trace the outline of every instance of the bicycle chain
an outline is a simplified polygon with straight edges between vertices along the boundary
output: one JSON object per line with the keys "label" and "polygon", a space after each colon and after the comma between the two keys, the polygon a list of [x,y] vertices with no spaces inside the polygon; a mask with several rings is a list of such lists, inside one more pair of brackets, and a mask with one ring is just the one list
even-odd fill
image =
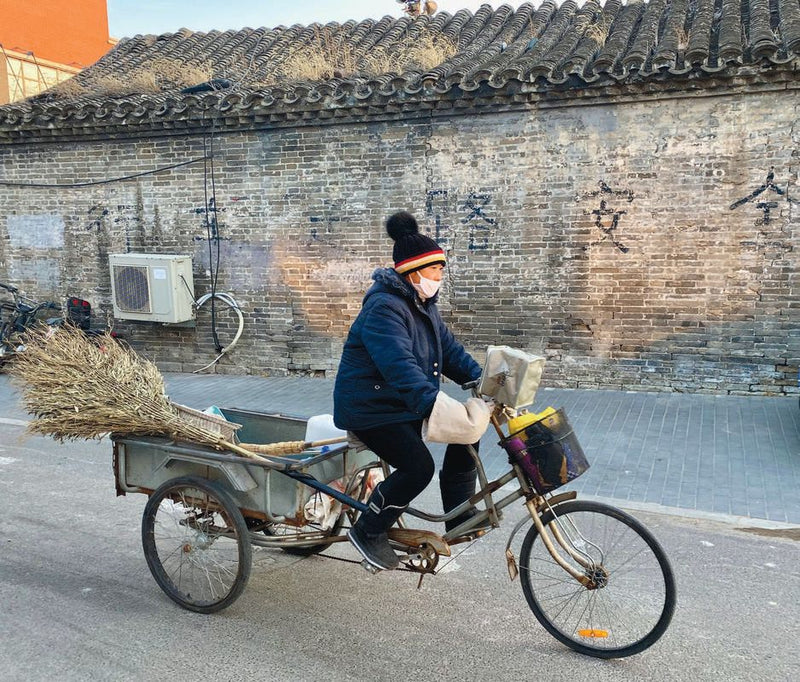
{"label": "bicycle chain", "polygon": [[[480,538],[476,537],[455,555],[450,557],[435,571],[427,572],[405,567],[399,567],[393,570],[397,571],[410,572],[420,575],[420,581],[426,575],[436,575],[444,569],[448,565],[462,554],[473,546]],[[317,557],[330,559],[346,563],[361,565],[363,560],[356,560],[319,553]]]}

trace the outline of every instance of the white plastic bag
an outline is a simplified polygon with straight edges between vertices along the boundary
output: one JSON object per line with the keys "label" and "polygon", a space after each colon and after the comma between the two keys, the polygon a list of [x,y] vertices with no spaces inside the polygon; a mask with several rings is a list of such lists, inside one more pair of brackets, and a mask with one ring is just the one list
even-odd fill
{"label": "white plastic bag", "polygon": [[532,404],[541,379],[545,358],[541,356],[531,355],[522,351],[505,346],[488,346],[479,388],[480,394],[489,396],[497,402],[515,409]]}
{"label": "white plastic bag", "polygon": [[[313,524],[317,524],[324,530],[332,529],[342,510],[342,502],[324,493],[318,492],[307,501],[304,507],[304,516],[307,521]],[[366,502],[377,484],[384,479],[383,472],[379,469],[371,469],[366,472],[360,472],[354,485],[358,486],[365,475],[368,477],[363,498],[359,501]],[[329,486],[344,493],[345,477],[329,483]]]}

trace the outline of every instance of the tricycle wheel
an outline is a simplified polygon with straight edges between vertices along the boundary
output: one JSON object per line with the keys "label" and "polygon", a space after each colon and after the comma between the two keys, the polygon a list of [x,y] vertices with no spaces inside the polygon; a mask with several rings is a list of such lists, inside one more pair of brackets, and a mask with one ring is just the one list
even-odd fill
{"label": "tricycle wheel", "polygon": [[203,613],[212,613],[227,607],[239,597],[250,576],[252,553],[248,531],[244,518],[230,494],[218,483],[197,477],[187,476],[173,479],[160,486],[150,497],[145,508],[142,523],[142,539],[145,558],[152,574],[157,583],[172,600],[188,610]]}

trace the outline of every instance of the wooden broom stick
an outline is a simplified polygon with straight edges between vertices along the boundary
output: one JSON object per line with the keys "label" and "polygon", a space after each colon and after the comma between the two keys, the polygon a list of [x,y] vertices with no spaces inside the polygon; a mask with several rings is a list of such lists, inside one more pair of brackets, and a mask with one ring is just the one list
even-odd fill
{"label": "wooden broom stick", "polygon": [[347,436],[341,436],[339,437],[315,441],[290,441],[265,444],[243,443],[238,446],[245,449],[251,453],[257,453],[270,455],[293,454],[298,454],[309,448],[318,447],[340,443],[347,441]]}

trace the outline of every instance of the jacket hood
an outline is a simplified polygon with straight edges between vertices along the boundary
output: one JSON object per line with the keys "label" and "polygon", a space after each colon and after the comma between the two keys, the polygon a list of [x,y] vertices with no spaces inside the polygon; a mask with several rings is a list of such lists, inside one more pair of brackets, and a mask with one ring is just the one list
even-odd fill
{"label": "jacket hood", "polygon": [[[412,302],[418,298],[417,292],[409,282],[392,268],[379,268],[374,271],[372,275],[374,283],[367,292],[364,298],[364,303],[372,295],[378,293],[390,293],[408,299]],[[423,303],[423,305],[434,303],[438,300],[438,291],[437,294]]]}

